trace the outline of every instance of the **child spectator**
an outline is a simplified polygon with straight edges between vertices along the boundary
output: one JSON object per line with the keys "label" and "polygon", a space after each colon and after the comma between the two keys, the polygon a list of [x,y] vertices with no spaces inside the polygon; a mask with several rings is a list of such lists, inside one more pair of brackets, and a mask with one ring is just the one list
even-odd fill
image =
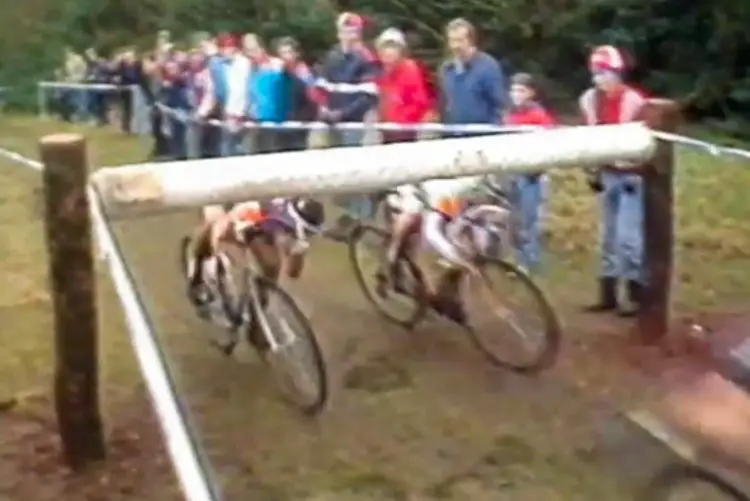
{"label": "child spectator", "polygon": [[[541,232],[540,215],[543,202],[545,181],[541,172],[517,175],[511,181],[511,197],[517,217],[517,236],[518,262],[520,266],[529,271],[535,271],[540,263]],[[551,127],[556,123],[552,117],[538,101],[538,89],[531,75],[523,72],[512,76],[510,93],[511,109],[505,118],[505,123],[509,125],[528,125],[546,127]]]}
{"label": "child spectator", "polygon": [[[287,84],[287,94],[289,102],[287,120],[310,122],[317,118],[318,106],[315,100],[316,94],[314,89],[315,77],[312,71],[301,58],[298,41],[291,37],[285,37],[278,40],[275,44],[276,54],[283,62],[288,77]],[[286,150],[296,150],[305,149],[307,145],[308,130],[287,130],[282,132],[284,146]]]}
{"label": "child spectator", "polygon": [[[248,82],[247,114],[250,119],[260,122],[283,122],[289,114],[289,102],[287,78],[283,61],[268,54],[261,40],[256,35],[251,34],[245,36],[244,47],[252,65],[252,69]],[[281,135],[278,129],[261,129],[254,130],[254,151],[260,153],[268,153],[278,151],[281,146],[279,139]]]}

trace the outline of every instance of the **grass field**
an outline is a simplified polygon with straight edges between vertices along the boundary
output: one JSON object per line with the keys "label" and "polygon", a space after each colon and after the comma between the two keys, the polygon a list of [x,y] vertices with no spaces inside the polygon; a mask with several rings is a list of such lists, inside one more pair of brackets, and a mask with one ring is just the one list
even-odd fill
{"label": "grass field", "polygon": [[[638,404],[658,391],[649,374],[630,365],[621,354],[629,324],[619,319],[597,318],[579,313],[578,306],[593,300],[597,224],[596,201],[578,174],[555,174],[549,228],[549,248],[543,280],[566,325],[564,352],[556,369],[530,380],[486,367],[477,353],[448,326],[434,321],[409,335],[380,321],[359,293],[341,246],[322,242],[315,246],[304,279],[293,287],[323,339],[334,374],[334,396],[331,409],[315,422],[302,421],[279,402],[267,375],[247,356],[228,361],[207,346],[207,329],[186,307],[176,263],[176,242],[194,224],[193,214],[178,214],[118,223],[118,233],[166,347],[180,388],[227,499],[336,500],[380,499],[384,500],[503,499],[538,501],[628,499],[618,485],[605,474],[590,453],[596,430],[618,410]],[[58,469],[46,395],[50,384],[52,323],[38,195],[39,175],[0,159],[3,180],[0,184],[0,268],[7,284],[0,290],[0,321],[4,325],[0,373],[0,396],[29,395],[15,410],[0,415],[0,496],[7,492],[12,499],[179,499],[131,351],[116,298],[102,270],[101,292],[102,350],[105,408],[114,461],[78,479]],[[675,289],[675,316],[740,309],[750,286],[750,202],[750,167],[690,152],[680,152],[678,174],[678,261]],[[21,117],[0,117],[0,146],[35,158],[37,138],[52,131],[80,130],[89,136],[92,165],[112,165],[143,161],[149,142],[105,130],[83,129]]]}

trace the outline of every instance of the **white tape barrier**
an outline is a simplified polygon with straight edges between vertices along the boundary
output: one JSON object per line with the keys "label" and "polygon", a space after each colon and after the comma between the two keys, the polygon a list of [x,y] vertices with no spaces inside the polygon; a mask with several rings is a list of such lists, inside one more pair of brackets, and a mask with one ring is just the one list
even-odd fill
{"label": "white tape barrier", "polygon": [[525,172],[554,168],[595,166],[622,161],[644,161],[652,157],[657,143],[649,128],[640,123],[616,125],[572,127],[538,131],[532,134],[486,136],[350,148],[337,148],[180,162],[152,163],[100,169],[91,178],[100,193],[109,215],[122,216],[262,198],[315,194],[334,194],[376,191],[407,183],[414,183],[434,178],[448,178],[495,173],[500,171]]}
{"label": "white tape barrier", "polygon": [[134,86],[121,86],[110,84],[84,83],[61,82],[44,81],[36,83],[39,87],[53,89],[87,90],[110,91],[117,91],[130,88]]}
{"label": "white tape barrier", "polygon": [[[136,357],[157,413],[167,448],[186,498],[190,501],[216,501],[220,498],[209,480],[184,418],[167,368],[149,318],[140,300],[136,287],[114,237],[101,209],[100,200],[90,188],[88,194],[90,202],[93,226],[96,232],[99,249],[107,263],[119,299],[125,315]],[[11,151],[0,148],[0,156],[36,171],[44,169],[42,164]]]}
{"label": "white tape barrier", "polygon": [[750,151],[738,148],[723,146],[695,139],[677,134],[660,131],[654,131],[654,135],[659,139],[676,144],[701,150],[713,156],[726,156],[750,160]]}
{"label": "white tape barrier", "polygon": [[340,130],[369,130],[426,132],[459,133],[471,134],[525,132],[539,130],[539,126],[509,126],[489,124],[458,124],[418,123],[408,124],[385,122],[364,123],[360,122],[348,122],[330,123],[318,121],[314,122],[293,121],[273,122],[246,121],[238,124],[214,119],[209,120],[201,119],[188,112],[167,107],[160,103],[155,105],[165,114],[185,123],[194,123],[205,124],[231,131],[237,131],[241,129],[309,130],[335,129]]}

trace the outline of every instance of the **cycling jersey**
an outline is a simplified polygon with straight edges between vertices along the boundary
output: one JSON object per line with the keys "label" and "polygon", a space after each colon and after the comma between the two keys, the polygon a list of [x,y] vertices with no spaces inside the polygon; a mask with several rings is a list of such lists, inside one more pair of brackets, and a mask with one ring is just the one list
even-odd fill
{"label": "cycling jersey", "polygon": [[482,180],[482,176],[469,176],[459,178],[430,180],[422,183],[418,186],[412,185],[404,185],[396,189],[397,194],[389,198],[388,203],[397,210],[404,214],[419,215],[423,217],[421,229],[425,242],[442,257],[452,265],[466,266],[467,264],[461,253],[446,236],[446,216],[449,220],[448,225],[465,209],[467,202],[475,192]]}
{"label": "cycling jersey", "polygon": [[[469,176],[458,178],[429,180],[417,185],[404,185],[397,188],[397,194],[389,197],[388,203],[393,207],[405,213],[412,214],[420,214],[426,210],[437,209],[450,218],[455,218],[465,206],[465,202],[473,194],[475,189],[481,182],[482,176]],[[425,207],[423,200],[427,203],[430,207]]]}

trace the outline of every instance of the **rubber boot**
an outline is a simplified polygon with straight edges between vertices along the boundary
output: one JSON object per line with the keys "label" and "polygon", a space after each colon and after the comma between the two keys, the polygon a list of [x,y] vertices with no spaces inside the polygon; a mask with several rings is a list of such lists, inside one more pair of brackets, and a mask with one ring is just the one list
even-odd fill
{"label": "rubber boot", "polygon": [[640,307],[642,299],[642,285],[638,282],[632,281],[628,281],[626,285],[628,298],[628,305],[620,307],[619,315],[622,317],[628,318],[636,316]]}
{"label": "rubber boot", "polygon": [[585,308],[586,311],[594,313],[614,311],[618,308],[617,299],[617,279],[612,277],[604,277],[600,279],[599,285],[600,289],[598,302]]}

